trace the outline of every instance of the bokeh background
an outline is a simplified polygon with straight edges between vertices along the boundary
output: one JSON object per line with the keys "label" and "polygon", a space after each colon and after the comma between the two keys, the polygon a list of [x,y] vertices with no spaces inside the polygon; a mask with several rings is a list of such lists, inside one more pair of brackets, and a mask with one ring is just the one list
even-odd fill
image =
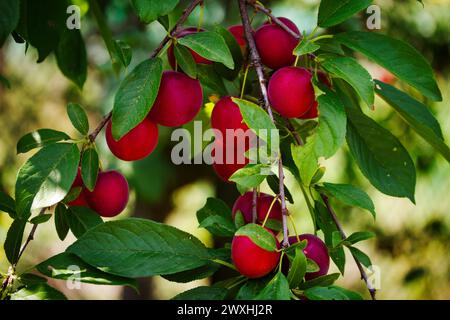
{"label": "bokeh background", "polygon": [[[381,272],[381,287],[377,294],[380,299],[450,299],[450,165],[407,126],[390,107],[377,100],[375,111],[369,111],[373,117],[396,135],[410,152],[417,169],[416,206],[405,199],[394,198],[381,194],[368,183],[355,165],[346,147],[326,163],[327,169],[324,181],[343,183],[350,182],[364,188],[374,200],[377,213],[376,221],[366,212],[334,203],[347,233],[369,229],[377,234],[376,238],[358,246],[368,253]],[[37,65],[37,52],[31,47],[25,55],[25,46],[17,44],[10,39],[0,51],[0,73],[10,81],[11,88],[0,85],[0,189],[13,195],[16,171],[30,155],[15,155],[15,144],[24,133],[40,128],[51,128],[68,132],[76,136],[65,113],[65,107],[68,101],[80,102],[88,109],[91,127],[112,107],[114,95],[123,76],[117,77],[112,70],[108,54],[91,17],[86,0],[75,0],[82,9],[82,32],[86,42],[89,62],[88,79],[82,92],[60,74],[53,56]],[[120,217],[137,216],[162,221],[194,234],[209,246],[214,246],[214,241],[205,230],[197,227],[195,212],[204,205],[207,197],[216,195],[231,205],[238,195],[234,187],[220,182],[210,167],[204,165],[176,166],[170,162],[170,150],[174,143],[170,141],[170,130],[161,127],[160,141],[156,152],[146,159],[133,163],[127,163],[115,160],[106,147],[104,136],[98,139],[103,167],[120,169],[129,179],[132,192],[128,210]],[[439,103],[427,103],[440,122],[447,144],[450,139],[450,84],[449,80],[450,44],[450,0],[424,0],[424,8],[418,1],[375,0],[381,9],[381,32],[408,41],[427,57],[435,71],[445,100]],[[157,22],[147,25],[140,24],[126,0],[98,1],[104,9],[115,39],[125,40],[133,48],[133,58],[129,70],[147,56],[166,33]],[[200,283],[208,284],[211,279],[184,284],[171,283],[160,277],[140,280],[140,294],[128,288],[81,284],[80,290],[69,290],[63,281],[49,280],[71,299],[167,299]],[[52,222],[39,227],[35,239],[25,253],[20,268],[25,269],[65,249],[75,239],[70,236],[63,242],[59,241]],[[262,1],[271,6],[276,15],[285,16],[296,22],[300,30],[310,32],[316,23],[318,0]],[[240,23],[235,1],[205,0],[204,23],[206,27],[219,23],[226,26]],[[311,232],[312,226],[302,196],[291,176],[286,181],[296,201],[289,209],[296,221],[300,232]],[[345,276],[337,283],[367,295],[355,266],[349,258]],[[362,14],[337,27],[335,31],[365,28],[366,14]],[[0,214],[0,243],[4,242],[11,219],[5,214]],[[384,71],[361,59],[376,78],[390,77]],[[0,253],[0,271],[5,272],[9,265],[1,248]],[[196,9],[187,24],[197,25],[200,13]]]}

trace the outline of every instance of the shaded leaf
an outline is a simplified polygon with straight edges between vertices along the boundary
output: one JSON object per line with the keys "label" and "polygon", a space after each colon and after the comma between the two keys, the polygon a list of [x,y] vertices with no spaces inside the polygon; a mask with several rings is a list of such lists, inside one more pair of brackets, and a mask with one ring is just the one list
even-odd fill
{"label": "shaded leaf", "polygon": [[83,135],[87,135],[89,131],[89,125],[88,118],[83,108],[79,104],[75,103],[69,103],[67,106],[67,112],[70,120],[73,126]]}
{"label": "shaded leaf", "polygon": [[61,141],[65,140],[69,140],[70,138],[66,133],[50,129],[39,129],[29,133],[25,135],[18,141],[17,146],[17,154],[25,153],[35,148],[39,148]]}

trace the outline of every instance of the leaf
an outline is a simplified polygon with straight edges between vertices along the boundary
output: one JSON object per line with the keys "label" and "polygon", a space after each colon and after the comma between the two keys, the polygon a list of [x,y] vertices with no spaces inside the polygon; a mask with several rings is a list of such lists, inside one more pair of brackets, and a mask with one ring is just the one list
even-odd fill
{"label": "leaf", "polygon": [[411,158],[407,151],[396,137],[391,134],[391,132],[382,127],[358,110],[354,110],[349,108],[347,112],[349,120],[347,131],[347,143],[353,156],[362,172],[377,189],[388,195],[399,197],[407,197],[414,203],[414,197],[416,178],[415,168]]}
{"label": "leaf", "polygon": [[35,274],[30,273],[20,274],[19,280],[22,284],[29,285],[31,285],[43,283],[47,283],[47,279],[43,277],[41,277]]}
{"label": "leaf", "polygon": [[103,223],[103,221],[99,215],[95,212],[87,207],[77,206],[70,206],[67,210],[65,215],[67,219],[70,229],[75,237],[79,238],[89,230]]}
{"label": "leaf", "polygon": [[62,201],[63,203],[67,204],[73,201],[78,198],[78,197],[81,193],[83,190],[84,189],[80,186],[76,186],[78,187],[72,187],[71,189]]}
{"label": "leaf", "polygon": [[91,147],[86,149],[83,153],[81,161],[81,176],[84,184],[89,191],[93,191],[95,187],[97,179],[99,168],[99,158],[96,149]]}
{"label": "leaf", "polygon": [[374,83],[371,76],[366,69],[359,64],[357,60],[351,57],[345,57],[329,55],[320,55],[319,58],[324,60],[320,63],[327,71],[337,77],[341,78],[350,84],[355,90],[361,98],[367,105],[370,109],[374,104]]}
{"label": "leaf", "polygon": [[181,293],[172,298],[172,300],[224,300],[229,290],[220,287],[216,287],[200,286]]}
{"label": "leaf", "polygon": [[372,266],[372,263],[370,257],[368,256],[363,252],[357,248],[353,247],[349,247],[349,249],[354,257],[363,265],[368,268]]}
{"label": "leaf", "polygon": [[213,66],[204,64],[197,64],[197,76],[205,93],[209,89],[213,93],[219,94],[220,96],[224,96],[228,95],[228,91],[221,76],[218,75]]}
{"label": "leaf", "polygon": [[148,220],[133,218],[106,222],[88,231],[66,250],[73,253],[89,264],[109,273],[132,278],[175,273],[197,268],[208,263],[212,256],[206,247],[195,237],[173,227]]}
{"label": "leaf", "polygon": [[317,263],[313,260],[308,258],[307,260],[306,271],[308,273],[318,272],[320,269],[320,268]]}
{"label": "leaf", "polygon": [[238,210],[235,215],[234,222],[236,229],[238,229],[246,224],[245,221],[244,217],[241,211],[239,210]]}
{"label": "leaf", "polygon": [[255,298],[255,300],[290,300],[291,293],[290,292],[289,285],[288,281],[282,272],[278,272],[275,276],[266,286]]}
{"label": "leaf", "polygon": [[253,300],[265,287],[269,281],[268,277],[263,277],[265,278],[253,279],[249,279],[239,290],[235,298],[237,300]]}
{"label": "leaf", "polygon": [[315,52],[316,51],[319,49],[320,49],[320,45],[318,45],[313,42],[312,42],[305,38],[302,38],[302,39],[298,45],[296,47],[293,52],[295,56],[300,56]]}
{"label": "leaf", "polygon": [[234,63],[234,68],[230,69],[220,63],[216,63],[214,66],[215,70],[221,75],[227,79],[231,81],[235,79],[238,76],[243,64],[243,54],[241,48],[232,34],[227,29],[219,25],[214,26],[214,31],[223,37],[224,40],[231,53]]}
{"label": "leaf", "polygon": [[132,56],[132,50],[128,43],[124,41],[120,40],[114,40],[114,45],[115,49],[114,53],[119,61],[120,61],[125,68],[129,66],[131,62]]}
{"label": "leaf", "polygon": [[2,47],[5,41],[9,35],[16,27],[18,23],[20,14],[20,2],[16,0],[2,0],[0,3],[0,12],[2,12],[0,19],[0,48]]}
{"label": "leaf", "polygon": [[296,288],[302,281],[307,271],[307,259],[301,247],[297,247],[295,250],[295,256],[291,264],[288,274],[287,279],[289,284],[289,288]]}
{"label": "leaf", "polygon": [[305,296],[310,300],[364,300],[358,293],[350,291],[340,287],[334,286],[330,286],[328,287],[316,287],[310,288],[304,291]]}
{"label": "leaf", "polygon": [[181,45],[175,45],[174,48],[174,53],[176,60],[177,65],[189,76],[194,79],[196,79],[197,75],[197,64],[194,59],[190,51],[185,47]]}
{"label": "leaf", "polygon": [[250,224],[245,225],[236,231],[235,236],[245,236],[251,239],[251,241],[259,247],[269,252],[273,252],[277,250],[277,243],[275,238],[273,234],[260,225],[252,223],[248,223]]}
{"label": "leaf", "polygon": [[53,216],[50,214],[43,214],[35,217],[30,220],[30,223],[33,224],[37,225],[40,224],[47,222]]}
{"label": "leaf", "polygon": [[197,211],[196,216],[201,228],[204,227],[210,232],[215,235],[228,237],[233,235],[236,229],[234,223],[232,219],[231,209],[222,200],[215,198],[208,198],[204,207]]}
{"label": "leaf", "polygon": [[361,208],[365,209],[372,213],[372,214],[375,219],[376,214],[374,205],[370,197],[362,190],[352,185],[344,184],[324,183],[324,187],[319,189],[324,191],[328,195],[332,196],[346,204],[352,206],[357,206]]}
{"label": "leaf", "polygon": [[[270,118],[266,111],[254,103],[246,100],[236,98],[232,98],[233,102],[238,105],[244,121],[252,131],[262,139],[266,140],[270,146],[270,141],[267,141],[268,140],[271,135],[272,130],[277,130],[276,127]],[[263,137],[260,130],[264,130],[268,137]]]}
{"label": "leaf", "polygon": [[29,217],[31,213],[30,210],[52,206],[65,198],[69,191],[77,173],[80,153],[76,144],[62,143],[47,145],[29,159],[20,169],[17,177],[15,194],[17,215],[25,219]]}
{"label": "leaf", "polygon": [[371,232],[356,232],[354,233],[353,233],[345,239],[343,241],[352,245],[365,240],[375,237],[375,234]]}
{"label": "leaf", "polygon": [[428,61],[413,47],[405,42],[374,32],[368,32],[353,31],[339,34],[335,38],[344,45],[363,54],[381,66],[388,70],[400,79],[404,81],[420,91],[425,96],[435,101],[442,101],[442,96],[434,77],[432,69]]}
{"label": "leaf", "polygon": [[295,164],[298,169],[298,176],[301,180],[300,182],[306,186],[309,186],[311,183],[313,178],[318,170],[319,170],[318,159],[315,154],[314,149],[314,143],[311,139],[303,146],[299,146],[292,144],[291,147],[292,156]]}
{"label": "leaf", "polygon": [[403,120],[407,122],[419,135],[439,152],[441,153],[448,162],[450,162],[450,148],[445,144],[440,125],[433,115],[425,105],[403,92],[390,85],[377,80],[376,81],[376,93],[384,100],[396,110]]}
{"label": "leaf", "polygon": [[[279,178],[275,175],[269,175],[266,180],[269,186],[274,193],[275,194],[279,193]],[[293,204],[293,198],[291,193],[287,187],[285,186],[284,185],[285,196],[289,203]]]}
{"label": "leaf", "polygon": [[158,93],[162,74],[162,61],[158,58],[143,61],[135,67],[126,77],[122,82],[115,96],[114,104],[112,114],[112,132],[114,139],[118,140],[143,121],[153,105]]}
{"label": "leaf", "polygon": [[25,135],[18,141],[17,146],[17,154],[25,153],[35,148],[39,148],[62,141],[71,139],[66,133],[50,129],[39,129],[36,131],[34,131]]}
{"label": "leaf", "polygon": [[138,16],[141,21],[148,24],[152,22],[158,18],[167,14],[171,12],[178,4],[179,0],[165,0],[161,1],[149,0],[132,0],[132,4]]}
{"label": "leaf", "polygon": [[187,47],[191,49],[202,57],[206,59],[224,64],[228,69],[234,69],[234,63],[233,58],[229,49],[222,36],[215,32],[206,31],[190,34],[185,36],[177,39],[178,43]]}
{"label": "leaf", "polygon": [[17,263],[22,242],[24,230],[26,225],[26,220],[16,219],[12,223],[7,233],[6,239],[4,243],[4,248],[6,256],[9,262],[13,265]]}
{"label": "leaf", "polygon": [[65,76],[71,80],[81,89],[82,89],[87,77],[87,55],[84,41],[81,35],[80,30],[76,29],[71,30],[67,28],[64,28],[61,35],[58,45],[56,48],[55,53],[58,67]]}
{"label": "leaf", "polygon": [[319,286],[321,287],[325,287],[330,286],[340,277],[340,273],[332,273],[334,274],[330,274],[318,277],[308,281],[306,281],[300,284],[298,288],[301,290],[304,290],[310,288]]}
{"label": "leaf", "polygon": [[27,286],[12,294],[11,295],[11,300],[66,300],[66,296],[54,288],[45,283],[41,283]]}
{"label": "leaf", "polygon": [[364,9],[368,7],[372,2],[371,0],[343,0],[339,1],[331,0],[322,0],[320,4],[318,16],[318,25],[325,28],[333,26],[343,22],[355,14]]}
{"label": "leaf", "polygon": [[249,164],[235,172],[229,179],[229,180],[234,182],[243,187],[245,190],[259,186],[265,179],[270,173],[270,168],[268,165],[260,164]]}
{"label": "leaf", "polygon": [[210,277],[216,272],[217,272],[220,267],[220,265],[216,263],[211,262],[195,269],[180,272],[168,275],[162,275],[162,277],[171,282],[186,283],[193,281]]}
{"label": "leaf", "polygon": [[60,203],[55,207],[54,217],[55,227],[59,238],[62,242],[66,237],[67,235],[69,230],[69,226],[67,214],[67,210],[64,204]]}
{"label": "leaf", "polygon": [[116,276],[102,271],[86,263],[74,254],[65,252],[56,255],[42,262],[36,266],[36,269],[44,275],[55,279],[71,281],[77,281],[85,283],[104,285],[126,285],[137,289],[137,282],[133,279]]}
{"label": "leaf", "polygon": [[87,135],[89,132],[89,125],[88,118],[82,106],[76,103],[69,103],[67,106],[67,113],[72,124],[82,135]]}
{"label": "leaf", "polygon": [[14,219],[16,215],[15,204],[15,200],[4,192],[0,191],[0,211],[4,211],[4,212],[8,213],[11,218]]}

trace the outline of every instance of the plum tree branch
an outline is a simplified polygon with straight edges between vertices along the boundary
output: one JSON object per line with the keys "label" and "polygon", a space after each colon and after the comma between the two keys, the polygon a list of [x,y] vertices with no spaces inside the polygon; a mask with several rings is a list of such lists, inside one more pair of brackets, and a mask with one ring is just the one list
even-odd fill
{"label": "plum tree branch", "polygon": [[[329,201],[328,197],[324,193],[319,193],[321,198],[323,201],[331,218],[336,226],[340,234],[342,239],[346,239],[346,235],[342,226],[338,219],[336,214]],[[372,299],[372,300],[376,300],[376,289],[372,285],[368,278],[367,274],[364,269],[362,265],[357,258],[352,252],[351,254],[360,273],[362,279],[365,283]],[[300,136],[296,131],[289,119],[286,119],[288,128],[292,133],[297,144],[303,147],[304,143]]]}
{"label": "plum tree branch", "polygon": [[[247,8],[247,0],[238,0],[240,13],[244,29],[244,33],[249,50],[251,65],[255,68],[257,75],[262,98],[262,102],[264,107],[267,111],[272,122],[275,123],[275,122],[268,97],[267,82],[259,53],[256,46],[250,21]],[[284,175],[282,159],[280,154],[278,161],[279,185],[279,194],[281,202],[283,231],[283,247],[289,246],[288,236],[287,215],[287,211],[285,198],[284,181]]]}
{"label": "plum tree branch", "polygon": [[154,50],[150,56],[150,58],[155,58],[161,51],[164,47],[177,33],[180,29],[182,25],[187,19],[194,9],[199,5],[203,3],[203,0],[193,0],[186,9],[185,9],[180,17],[174,26],[170,31],[167,36],[163,39],[155,50]]}

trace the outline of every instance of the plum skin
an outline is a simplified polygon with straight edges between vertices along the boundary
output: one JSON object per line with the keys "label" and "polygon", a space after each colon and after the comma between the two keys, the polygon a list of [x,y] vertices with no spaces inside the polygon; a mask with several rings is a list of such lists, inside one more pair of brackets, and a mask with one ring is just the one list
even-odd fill
{"label": "plum skin", "polygon": [[146,117],[143,121],[117,141],[113,138],[112,131],[112,125],[111,121],[108,122],[105,135],[108,146],[112,153],[118,158],[125,161],[134,161],[142,159],[146,157],[152,153],[156,147],[158,142],[158,126]]}
{"label": "plum skin", "polygon": [[[234,220],[237,211],[241,211],[243,215],[245,223],[252,223],[252,208],[253,192],[246,192],[245,194],[237,198],[233,206],[232,211],[232,216]],[[268,194],[264,193],[260,193],[257,199],[257,214],[258,222],[262,223],[266,216],[274,197]],[[282,220],[282,214],[281,205],[279,201],[275,201],[275,202],[270,211],[268,218],[280,221]]]}
{"label": "plum skin", "polygon": [[110,171],[99,172],[96,184],[94,189],[92,192],[86,189],[86,199],[89,207],[103,217],[113,217],[121,213],[125,208],[128,202],[129,196],[129,190],[128,183],[125,177],[117,171],[112,170]]}

